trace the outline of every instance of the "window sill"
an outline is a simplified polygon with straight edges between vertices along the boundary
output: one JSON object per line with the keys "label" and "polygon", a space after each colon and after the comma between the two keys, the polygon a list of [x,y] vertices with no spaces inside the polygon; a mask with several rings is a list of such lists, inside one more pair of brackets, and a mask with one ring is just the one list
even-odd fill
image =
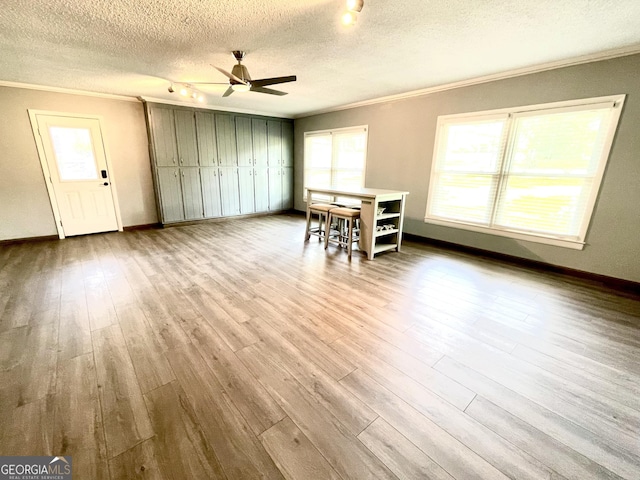
{"label": "window sill", "polygon": [[521,240],[579,250],[583,250],[585,243],[577,240],[562,239],[554,237],[550,237],[539,235],[497,229],[459,222],[430,218],[423,219],[427,223],[466,230],[471,231]]}

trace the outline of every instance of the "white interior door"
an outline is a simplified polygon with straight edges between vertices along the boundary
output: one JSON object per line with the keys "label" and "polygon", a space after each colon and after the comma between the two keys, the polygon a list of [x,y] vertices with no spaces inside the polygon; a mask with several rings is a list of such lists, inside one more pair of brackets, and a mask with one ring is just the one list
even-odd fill
{"label": "white interior door", "polygon": [[45,173],[49,178],[50,195],[56,216],[60,237],[119,230],[115,193],[109,173],[108,164],[99,119],[50,114],[34,113],[31,121],[35,120],[36,140],[40,139],[39,148]]}

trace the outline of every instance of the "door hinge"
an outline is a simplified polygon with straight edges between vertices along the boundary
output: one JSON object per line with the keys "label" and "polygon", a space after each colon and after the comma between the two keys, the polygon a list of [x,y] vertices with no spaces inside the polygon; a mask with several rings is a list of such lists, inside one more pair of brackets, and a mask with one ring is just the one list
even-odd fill
{"label": "door hinge", "polygon": [[62,228],[63,224],[62,221],[60,221],[60,225]]}

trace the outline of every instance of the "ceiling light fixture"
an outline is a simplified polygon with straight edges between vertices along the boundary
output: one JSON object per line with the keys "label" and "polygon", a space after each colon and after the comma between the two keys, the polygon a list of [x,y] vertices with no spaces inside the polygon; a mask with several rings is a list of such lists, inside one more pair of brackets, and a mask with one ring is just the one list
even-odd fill
{"label": "ceiling light fixture", "polygon": [[364,4],[364,0],[346,0],[346,10],[343,14],[341,19],[343,24],[346,26],[352,26],[356,23],[357,19],[357,15],[362,9]]}
{"label": "ceiling light fixture", "polygon": [[346,5],[347,3],[347,10],[354,12],[361,12],[362,9],[364,4],[364,0],[347,0]]}
{"label": "ceiling light fixture", "polygon": [[231,84],[231,88],[232,88],[234,92],[246,92],[250,90],[250,84],[233,83],[235,84]]}
{"label": "ceiling light fixture", "polygon": [[190,84],[172,83],[168,89],[169,93],[177,93],[182,96],[203,103],[205,99],[204,95]]}

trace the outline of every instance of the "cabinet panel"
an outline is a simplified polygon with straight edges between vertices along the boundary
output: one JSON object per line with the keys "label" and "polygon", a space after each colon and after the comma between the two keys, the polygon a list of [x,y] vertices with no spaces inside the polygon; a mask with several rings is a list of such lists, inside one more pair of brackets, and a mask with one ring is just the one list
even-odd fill
{"label": "cabinet panel", "polygon": [[273,211],[282,210],[282,181],[281,168],[270,168],[268,173],[269,177],[269,210]]}
{"label": "cabinet panel", "polygon": [[231,115],[223,114],[215,114],[215,123],[217,144],[219,165],[224,166],[236,166],[237,164],[236,137],[235,132],[235,123],[233,118]]}
{"label": "cabinet panel", "polygon": [[240,204],[240,211],[242,214],[246,214],[255,212],[254,178],[252,167],[239,167],[238,171]]}
{"label": "cabinet panel", "polygon": [[199,160],[200,166],[213,166],[217,165],[218,154],[217,154],[215,122],[214,114],[205,112],[196,112],[196,126],[198,146]]}
{"label": "cabinet panel", "polygon": [[175,110],[174,113],[176,134],[179,162],[180,166],[198,166],[198,158],[194,111]]}
{"label": "cabinet panel", "polygon": [[293,167],[293,124],[289,122],[282,122],[282,165],[285,167]]}
{"label": "cabinet panel", "polygon": [[165,108],[152,108],[150,112],[151,131],[154,148],[156,166],[173,166],[177,165],[177,151],[173,111]]}
{"label": "cabinet panel", "polygon": [[264,167],[254,168],[253,172],[255,191],[255,208],[256,212],[265,212],[269,211],[269,185],[268,168]]}
{"label": "cabinet panel", "polygon": [[253,146],[252,135],[251,118],[237,116],[235,119],[235,125],[237,148],[238,165],[241,167],[246,167],[253,166]]}
{"label": "cabinet panel", "polygon": [[218,176],[218,167],[203,167],[201,170],[201,180],[203,200],[203,204],[204,216],[207,218],[219,217],[222,215],[220,191]]}
{"label": "cabinet panel", "polygon": [[265,120],[253,118],[252,121],[252,135],[253,141],[254,161],[255,159],[254,165],[257,167],[267,167],[268,165],[267,129],[267,124]]}
{"label": "cabinet panel", "polygon": [[236,215],[240,215],[239,183],[238,180],[238,167],[219,167],[219,176],[221,196],[222,212],[223,216]]}
{"label": "cabinet panel", "polygon": [[282,169],[282,209],[289,209],[293,208],[293,168],[287,167]]}
{"label": "cabinet panel", "polygon": [[161,167],[157,169],[157,173],[160,195],[161,216],[163,223],[169,223],[184,220],[183,200],[182,198],[181,185],[178,168],[168,167]]}
{"label": "cabinet panel", "polygon": [[192,168],[181,168],[180,174],[181,178],[183,202],[184,202],[184,214],[186,220],[203,219],[203,205],[202,192],[200,178],[200,169],[191,167]]}
{"label": "cabinet panel", "polygon": [[267,120],[268,163],[269,167],[277,167],[281,165],[282,157],[282,141],[281,122],[274,120]]}

